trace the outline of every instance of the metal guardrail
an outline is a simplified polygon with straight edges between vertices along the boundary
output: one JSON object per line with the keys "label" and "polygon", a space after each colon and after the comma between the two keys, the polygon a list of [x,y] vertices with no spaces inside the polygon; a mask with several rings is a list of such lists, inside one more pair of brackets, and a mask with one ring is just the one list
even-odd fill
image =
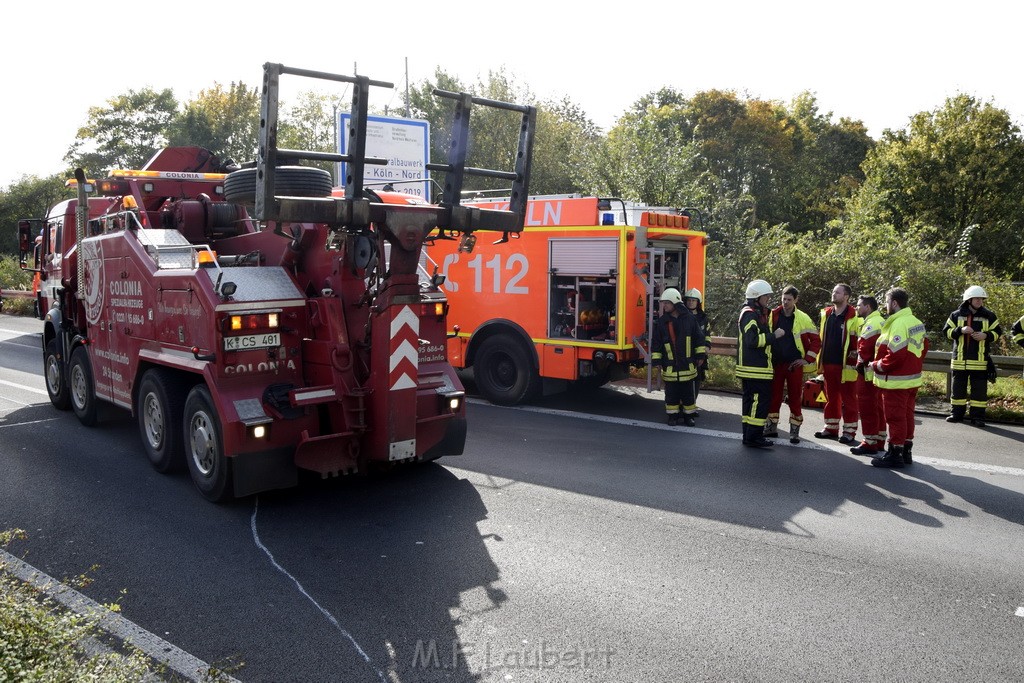
{"label": "metal guardrail", "polygon": [[[993,360],[997,367],[997,375],[1002,376],[1021,376],[1024,371],[1024,357],[1016,356],[992,356]],[[950,362],[952,353],[948,351],[929,351],[925,359],[924,370],[932,372],[950,374]],[[710,353],[714,355],[736,355],[737,338],[712,336]]]}

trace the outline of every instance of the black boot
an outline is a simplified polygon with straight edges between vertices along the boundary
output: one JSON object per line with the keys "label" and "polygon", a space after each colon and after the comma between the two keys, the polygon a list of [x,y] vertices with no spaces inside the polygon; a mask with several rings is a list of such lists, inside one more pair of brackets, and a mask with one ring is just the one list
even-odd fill
{"label": "black boot", "polygon": [[763,437],[763,427],[743,424],[743,440],[742,442],[744,446],[759,448],[769,448],[773,446],[773,442]]}
{"label": "black boot", "polygon": [[975,427],[984,428],[986,427],[985,413],[984,409],[979,411],[972,411],[971,418],[971,422]]}
{"label": "black boot", "polygon": [[893,445],[889,451],[882,457],[876,457],[871,460],[871,465],[876,467],[889,468],[904,468],[904,447],[901,445]]}
{"label": "black boot", "polygon": [[964,418],[964,414],[955,412],[954,413],[946,417],[944,421],[951,423],[956,423],[963,422]]}
{"label": "black boot", "polygon": [[903,460],[905,465],[910,465],[913,463],[912,456],[913,441],[909,440],[904,443]]}

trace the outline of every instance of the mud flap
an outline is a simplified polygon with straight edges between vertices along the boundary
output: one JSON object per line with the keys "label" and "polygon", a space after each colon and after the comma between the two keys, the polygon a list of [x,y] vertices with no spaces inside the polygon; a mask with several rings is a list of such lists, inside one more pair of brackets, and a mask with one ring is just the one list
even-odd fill
{"label": "mud flap", "polygon": [[420,460],[425,461],[435,460],[443,456],[454,455],[462,455],[464,451],[467,429],[467,421],[463,416],[449,421],[443,438],[420,456]]}
{"label": "mud flap", "polygon": [[294,487],[298,482],[298,471],[294,463],[292,449],[286,448],[254,453],[245,453],[231,458],[233,490],[235,497],[239,498],[263,491]]}

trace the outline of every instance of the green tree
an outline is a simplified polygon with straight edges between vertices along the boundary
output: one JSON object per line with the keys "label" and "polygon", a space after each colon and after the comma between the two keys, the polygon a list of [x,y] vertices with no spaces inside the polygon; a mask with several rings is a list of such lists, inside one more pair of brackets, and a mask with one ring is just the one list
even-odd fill
{"label": "green tree", "polygon": [[17,254],[18,246],[16,226],[19,220],[27,218],[45,218],[51,207],[63,200],[73,196],[73,192],[64,187],[68,174],[57,174],[46,178],[40,178],[36,176],[25,176],[11,186],[0,191],[0,254]]}
{"label": "green tree", "polygon": [[[337,134],[336,123],[340,112],[348,112],[351,108],[351,101],[345,101],[343,97],[316,91],[306,91],[300,93],[295,104],[283,107],[283,115],[279,126],[278,145],[281,148],[323,152],[337,152]],[[337,166],[332,162],[302,162],[305,164],[317,166],[333,173]]]}
{"label": "green tree", "polygon": [[132,90],[108,100],[105,107],[89,107],[86,125],[79,128],[76,138],[65,157],[72,167],[81,167],[91,175],[99,175],[112,168],[139,168],[158,150],[166,144],[168,126],[177,114],[177,102],[171,89],[157,90],[146,88],[138,91]]}
{"label": "green tree", "polygon": [[232,82],[226,89],[216,82],[212,88],[202,90],[195,99],[185,103],[183,111],[169,122],[167,129],[167,144],[174,146],[199,146],[211,150],[222,160],[231,159],[239,163],[255,159],[258,142],[260,115],[260,96],[258,90],[247,86],[241,82]]}
{"label": "green tree", "polygon": [[1005,275],[1022,278],[1021,256],[1024,243],[1024,139],[1006,111],[962,93],[946,100],[942,107],[915,115],[906,130],[886,130],[879,145],[869,154],[865,164],[866,180],[850,209],[865,219],[891,223],[899,229],[921,228],[922,238],[945,254],[972,259]]}
{"label": "green tree", "polygon": [[821,114],[815,97],[810,92],[803,92],[791,102],[789,110],[797,126],[796,161],[789,194],[791,204],[785,221],[791,229],[800,231],[823,228],[829,221],[840,218],[848,201],[865,180],[861,165],[874,144],[862,122],[844,117],[834,123],[832,113]]}

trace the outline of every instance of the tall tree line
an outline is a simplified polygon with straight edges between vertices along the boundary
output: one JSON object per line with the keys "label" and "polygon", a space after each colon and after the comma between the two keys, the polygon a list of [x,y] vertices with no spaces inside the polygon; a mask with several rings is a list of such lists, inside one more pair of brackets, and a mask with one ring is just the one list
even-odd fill
{"label": "tall tree line", "polygon": [[[805,292],[802,302],[811,309],[825,302],[834,282],[847,281],[858,291],[879,294],[896,283],[911,289],[918,313],[933,330],[938,328],[966,283],[981,283],[1002,293],[1008,304],[1003,319],[1016,319],[1024,305],[1020,291],[1007,283],[1024,280],[1024,138],[1008,112],[971,96],[958,95],[912,118],[904,129],[886,131],[874,141],[861,121],[822,112],[814,95],[805,91],[789,102],[769,101],[718,89],[686,94],[667,87],[639,98],[608,131],[600,130],[572,100],[539,101],[528,88],[501,70],[469,83],[441,70],[410,89],[408,106],[413,116],[430,121],[432,160],[445,161],[451,127],[452,104],[431,94],[435,88],[539,106],[530,194],[580,193],[616,197],[660,206],[697,207],[710,239],[707,298],[717,333],[728,334],[744,282],[762,276],[778,286],[792,282]],[[255,157],[259,118],[259,92],[243,83],[215,84],[189,101],[179,103],[171,90],[131,90],[89,110],[65,157],[69,167],[49,178],[27,177],[0,193],[0,252],[13,253],[16,218],[41,215],[64,193],[62,182],[71,168],[101,169],[138,167],[163,145],[201,145],[225,160],[246,161]],[[334,149],[336,113],[349,109],[346,98],[307,91],[283,107],[279,144],[284,147],[328,151]],[[518,114],[474,107],[470,165],[510,169],[519,132]],[[502,182],[481,180],[472,189],[502,192]]]}

